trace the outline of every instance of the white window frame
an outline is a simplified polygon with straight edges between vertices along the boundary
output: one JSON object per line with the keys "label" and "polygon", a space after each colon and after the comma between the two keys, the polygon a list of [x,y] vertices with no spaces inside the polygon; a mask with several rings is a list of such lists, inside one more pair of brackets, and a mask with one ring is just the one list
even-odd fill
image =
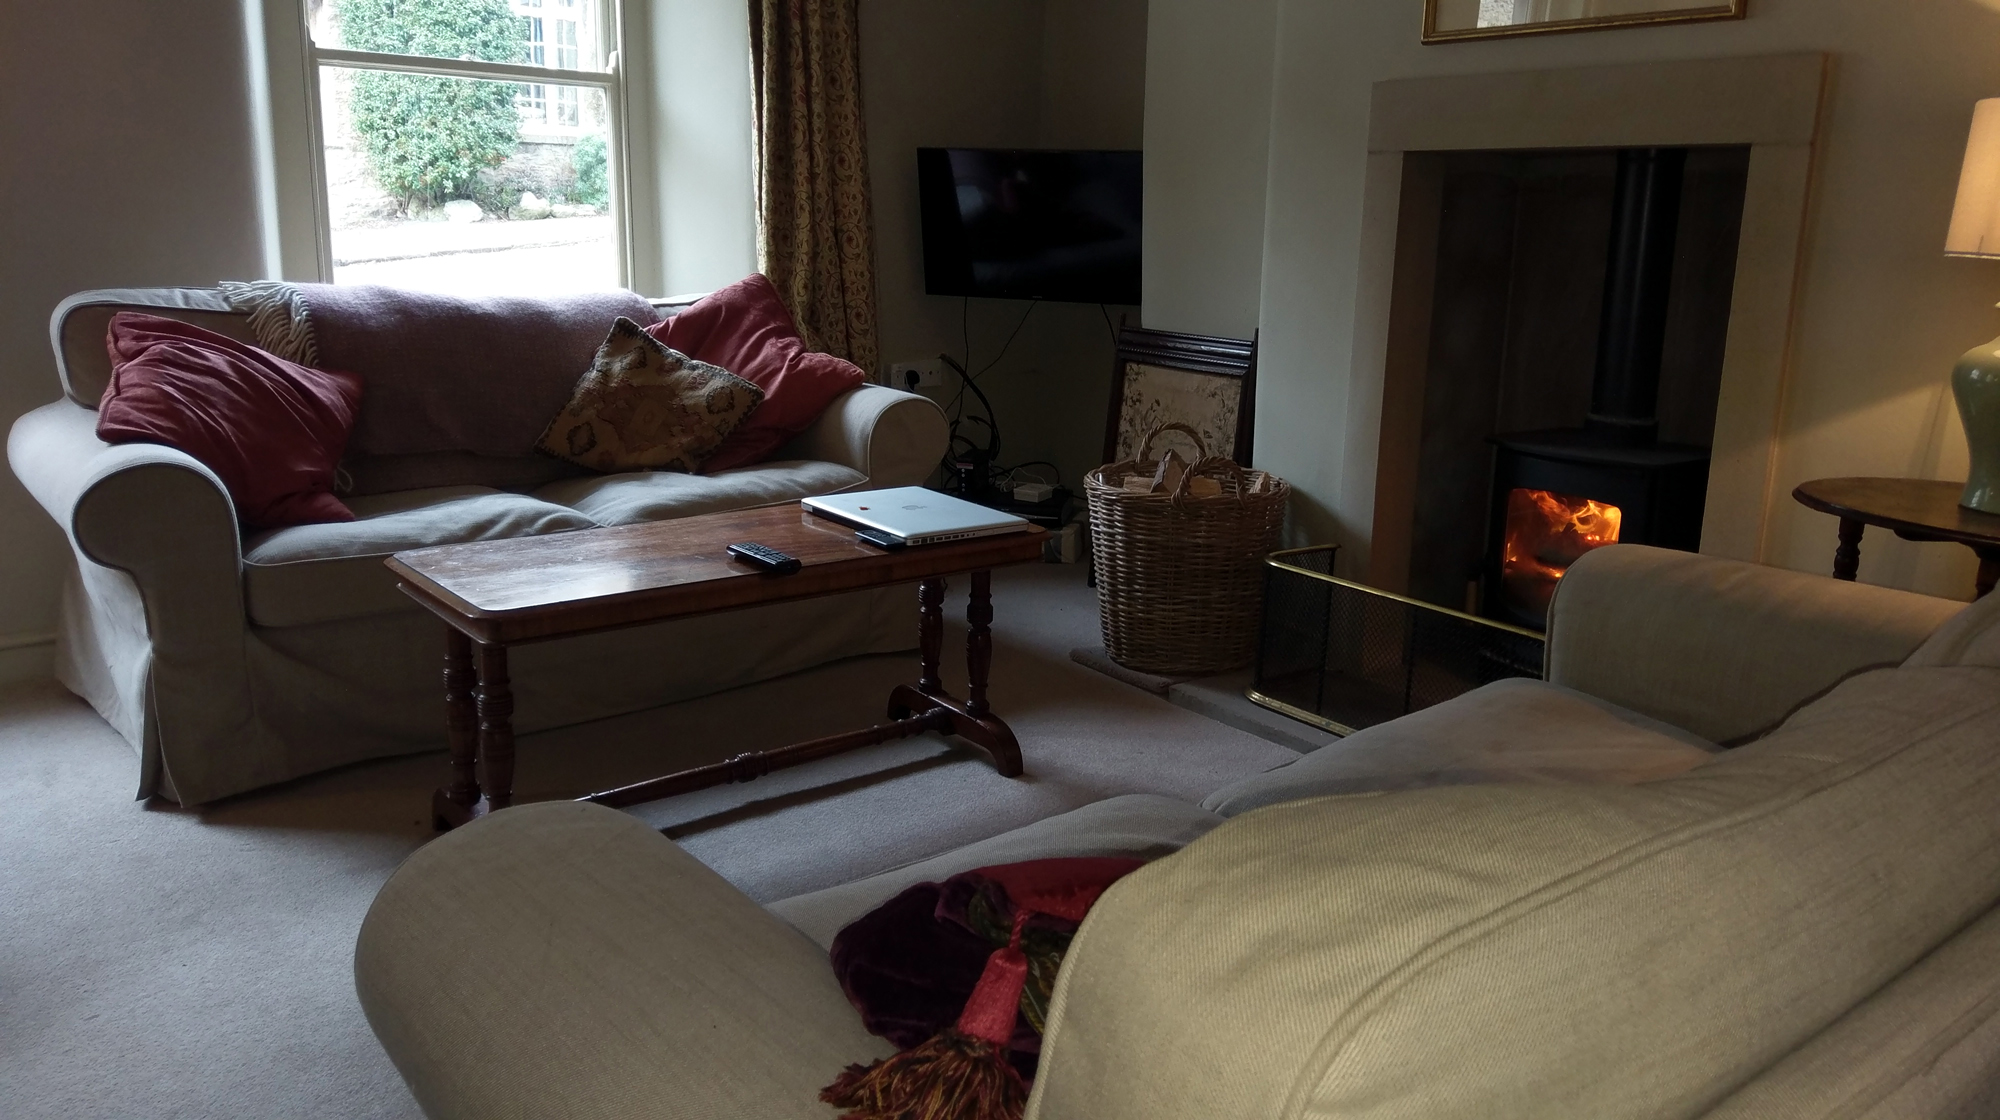
{"label": "white window frame", "polygon": [[[334,280],[328,188],[319,75],[325,66],[521,83],[591,87],[602,89],[606,106],[609,212],[612,218],[619,286],[632,287],[635,266],[630,227],[630,194],[627,170],[630,157],[620,32],[623,22],[619,0],[600,0],[597,41],[607,46],[604,70],[564,69],[548,66],[455,59],[320,47],[305,27],[304,50],[307,122],[312,158],[315,234],[320,281],[330,283]],[[288,0],[296,9],[303,27],[305,8],[303,0]]]}

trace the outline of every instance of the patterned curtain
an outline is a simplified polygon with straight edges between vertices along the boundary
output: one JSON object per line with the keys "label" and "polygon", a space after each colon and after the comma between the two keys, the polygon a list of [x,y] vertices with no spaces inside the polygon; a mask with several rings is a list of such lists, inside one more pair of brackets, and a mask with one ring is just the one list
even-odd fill
{"label": "patterned curtain", "polygon": [[809,346],[849,359],[872,375],[878,354],[871,204],[859,81],[858,0],[749,0],[757,172],[759,266],[783,296]]}

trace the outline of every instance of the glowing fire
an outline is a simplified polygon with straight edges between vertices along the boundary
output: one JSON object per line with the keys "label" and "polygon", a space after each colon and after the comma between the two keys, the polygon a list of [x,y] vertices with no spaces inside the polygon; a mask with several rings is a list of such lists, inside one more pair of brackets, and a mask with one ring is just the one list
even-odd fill
{"label": "glowing fire", "polygon": [[1618,506],[1539,490],[1515,489],[1509,493],[1502,561],[1502,583],[1508,597],[1537,616],[1545,612],[1555,584],[1568,566],[1590,550],[1619,541],[1623,513]]}

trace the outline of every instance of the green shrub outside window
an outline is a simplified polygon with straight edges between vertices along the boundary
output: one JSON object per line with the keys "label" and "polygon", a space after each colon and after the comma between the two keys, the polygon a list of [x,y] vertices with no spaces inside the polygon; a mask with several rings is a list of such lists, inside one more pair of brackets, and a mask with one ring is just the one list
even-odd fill
{"label": "green shrub outside window", "polygon": [[[499,166],[515,151],[520,136],[513,83],[361,70],[352,80],[351,121],[379,185],[410,209],[436,207],[449,200],[473,197],[479,171]],[[498,62],[519,62],[524,38],[523,21],[511,13],[507,0],[337,0],[336,13],[344,46],[355,50]]]}

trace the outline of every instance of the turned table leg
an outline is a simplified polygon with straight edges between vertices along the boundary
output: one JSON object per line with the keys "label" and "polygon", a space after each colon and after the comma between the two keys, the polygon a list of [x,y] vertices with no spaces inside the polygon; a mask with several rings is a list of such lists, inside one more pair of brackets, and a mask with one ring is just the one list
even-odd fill
{"label": "turned table leg", "polygon": [[967,616],[969,627],[967,640],[968,698],[963,706],[954,705],[959,717],[955,722],[955,733],[981,747],[991,756],[997,772],[1006,777],[1015,777],[1023,772],[1022,756],[1015,735],[1005,722],[992,713],[988,698],[988,685],[992,662],[991,624],[993,619],[990,588],[990,571],[972,572],[972,587]]}
{"label": "turned table leg", "polygon": [[506,647],[495,644],[480,644],[477,651],[478,675],[477,701],[479,753],[489,811],[502,809],[511,805],[515,757],[514,735],[511,721],[514,705],[508,673]]}
{"label": "turned table leg", "polygon": [[471,639],[456,628],[447,627],[443,681],[445,690],[450,766],[450,783],[433,794],[433,824],[439,831],[469,818],[481,795],[476,769],[478,734],[473,691],[476,679]]}
{"label": "turned table leg", "polygon": [[986,717],[990,712],[987,693],[992,656],[991,624],[994,614],[991,603],[990,571],[977,571],[972,574],[970,598],[967,615],[969,626],[967,642],[968,690],[966,712],[976,718]]}
{"label": "turned table leg", "polygon": [[1866,527],[1862,521],[1843,517],[1839,522],[1838,533],[1839,544],[1835,556],[1833,578],[1852,582],[1857,578],[1860,555],[1860,543]]}
{"label": "turned table leg", "polygon": [[989,571],[971,572],[972,586],[967,616],[968,699],[961,703],[942,687],[940,668],[943,629],[942,608],[946,585],[942,578],[925,579],[919,587],[921,677],[916,685],[900,685],[892,692],[888,707],[890,718],[900,720],[914,713],[928,713],[947,724],[949,732],[987,751],[1000,775],[1013,778],[1024,772],[1017,738],[1005,722],[991,712],[988,687],[992,663],[992,609]]}
{"label": "turned table leg", "polygon": [[920,677],[915,687],[901,686],[892,693],[888,706],[888,717],[893,720],[900,720],[932,707],[931,698],[945,696],[941,676],[941,661],[943,638],[943,604],[948,585],[942,577],[922,579],[918,588],[919,619]]}
{"label": "turned table leg", "polygon": [[2000,583],[2000,549],[1974,549],[1980,561],[1976,579],[1976,598],[1983,598],[1994,590],[1996,583]]}
{"label": "turned table leg", "polygon": [[919,619],[921,662],[921,673],[918,687],[929,694],[943,690],[940,672],[943,632],[943,605],[948,586],[944,578],[930,578],[922,581],[919,588]]}

